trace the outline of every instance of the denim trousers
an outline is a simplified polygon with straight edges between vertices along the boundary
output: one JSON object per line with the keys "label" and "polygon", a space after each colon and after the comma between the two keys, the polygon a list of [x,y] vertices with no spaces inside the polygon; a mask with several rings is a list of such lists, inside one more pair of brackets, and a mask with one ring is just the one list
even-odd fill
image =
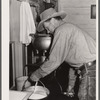
{"label": "denim trousers", "polygon": [[84,65],[85,67],[86,68],[82,70],[80,74],[81,74],[80,82],[78,94],[79,100],[96,100],[96,63],[94,63],[94,64],[90,66]]}
{"label": "denim trousers", "polygon": [[[94,63],[90,66],[89,66],[86,64],[85,63],[82,67],[73,69],[74,68],[70,68],[69,73],[69,85],[72,89],[73,90],[75,86],[75,83],[77,75],[79,74],[79,87],[78,94],[79,100],[96,100],[96,62]],[[76,71],[76,75],[75,73]],[[69,91],[68,89],[67,91]]]}

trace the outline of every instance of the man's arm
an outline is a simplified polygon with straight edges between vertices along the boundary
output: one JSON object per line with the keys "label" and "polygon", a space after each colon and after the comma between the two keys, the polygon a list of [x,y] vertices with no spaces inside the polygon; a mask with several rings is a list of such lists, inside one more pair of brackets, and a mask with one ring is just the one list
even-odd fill
{"label": "man's arm", "polygon": [[50,50],[50,53],[49,60],[44,63],[41,67],[34,72],[32,74],[30,78],[34,81],[36,81],[43,77],[44,77],[49,74],[53,71],[58,68],[61,63],[65,60],[68,52],[68,47],[69,49],[68,45],[69,46],[68,42],[68,38],[65,33],[67,32],[64,33],[60,31],[59,32],[57,31],[59,33],[55,33],[55,35],[52,46]]}

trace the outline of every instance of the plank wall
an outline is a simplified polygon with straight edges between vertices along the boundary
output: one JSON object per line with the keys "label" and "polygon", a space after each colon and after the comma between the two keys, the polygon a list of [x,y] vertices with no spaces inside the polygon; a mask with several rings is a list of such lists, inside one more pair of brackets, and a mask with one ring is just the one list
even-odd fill
{"label": "plank wall", "polygon": [[58,8],[60,12],[61,10],[66,12],[67,14],[66,18],[64,19],[67,23],[68,22],[75,24],[91,35],[95,40],[96,38],[96,19],[91,19],[91,5],[95,5],[96,4],[96,0],[58,0]]}

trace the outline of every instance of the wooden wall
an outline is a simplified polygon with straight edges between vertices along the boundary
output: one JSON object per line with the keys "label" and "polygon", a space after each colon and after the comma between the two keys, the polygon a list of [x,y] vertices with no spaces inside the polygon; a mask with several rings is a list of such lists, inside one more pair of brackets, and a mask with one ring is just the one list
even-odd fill
{"label": "wooden wall", "polygon": [[95,39],[96,39],[96,19],[91,19],[91,5],[92,5],[96,4],[96,0],[58,0],[58,7],[59,11],[64,10],[62,11],[66,11],[67,15],[67,17],[65,19],[66,22],[69,22],[75,24],[87,32]]}

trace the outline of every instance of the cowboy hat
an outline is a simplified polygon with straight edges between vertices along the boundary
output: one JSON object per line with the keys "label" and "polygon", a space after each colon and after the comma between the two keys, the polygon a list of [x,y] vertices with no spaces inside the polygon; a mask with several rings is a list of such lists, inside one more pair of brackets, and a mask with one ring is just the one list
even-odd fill
{"label": "cowboy hat", "polygon": [[50,8],[46,10],[40,14],[40,16],[41,20],[37,28],[38,32],[40,32],[44,30],[43,23],[49,19],[52,18],[60,16],[63,20],[66,16],[66,13],[62,11],[60,12],[55,12],[57,11],[53,8]]}

